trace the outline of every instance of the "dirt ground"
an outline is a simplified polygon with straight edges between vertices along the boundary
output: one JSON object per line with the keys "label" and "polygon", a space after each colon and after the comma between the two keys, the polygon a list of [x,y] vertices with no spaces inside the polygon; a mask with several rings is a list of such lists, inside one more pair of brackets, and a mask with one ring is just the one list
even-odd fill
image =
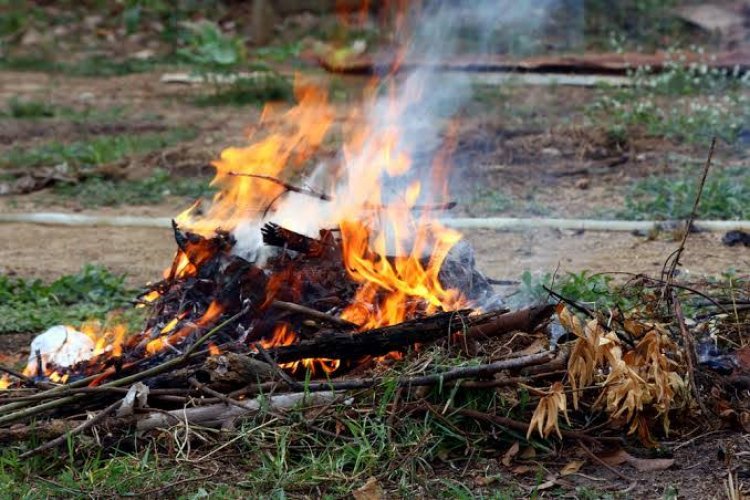
{"label": "dirt ground", "polygon": [[[512,128],[512,123],[486,112],[475,114],[471,104],[461,121],[454,168],[462,182],[456,184],[457,216],[534,216],[534,208],[519,202],[496,210],[473,197],[479,185],[522,199],[531,197],[544,200],[546,217],[582,217],[597,209],[615,209],[624,202],[620,186],[632,178],[665,171],[665,142],[647,141],[631,144],[629,151],[618,150],[595,132],[573,125],[559,126],[560,119],[591,98],[591,88],[528,86],[513,90],[516,104],[536,108],[535,121],[543,124]],[[77,78],[31,72],[0,72],[0,102],[14,98],[43,99],[61,106],[107,108],[126,107],[126,116],[92,130],[92,124],[23,122],[0,119],[0,146],[6,150],[54,140],[75,140],[99,134],[116,134],[135,129],[170,129],[192,124],[200,130],[197,138],[170,149],[167,153],[128,160],[124,165],[128,178],[142,177],[155,167],[173,167],[179,175],[199,175],[210,179],[212,169],[208,164],[225,146],[245,144],[248,128],[256,124],[260,111],[252,107],[223,107],[201,108],[190,104],[189,98],[202,91],[199,86],[163,84],[158,72],[107,78]],[[0,272],[49,279],[79,270],[83,263],[100,263],[118,272],[127,272],[133,285],[156,279],[168,264],[175,246],[168,231],[130,228],[73,228],[0,224]],[[652,240],[631,234],[536,230],[513,233],[486,230],[466,232],[466,237],[475,247],[480,268],[496,279],[517,279],[521,272],[590,271],[656,272],[676,244],[672,235],[663,234]],[[9,212],[58,211],[173,217],[192,202],[187,199],[171,199],[159,205],[83,210],[77,200],[61,199],[44,192],[0,197],[0,210]],[[714,275],[728,269],[746,267],[750,254],[746,248],[721,246],[720,234],[691,235],[684,259],[685,269],[696,275]],[[624,157],[624,163],[592,176],[575,170]],[[355,95],[367,80],[354,80],[348,86]],[[337,103],[338,120],[347,116],[347,104]],[[684,147],[671,144],[670,152],[686,152]],[[313,71],[315,79],[327,78]]]}
{"label": "dirt ground", "polygon": [[[162,270],[169,266],[176,247],[170,230],[143,228],[103,228],[59,227],[24,224],[2,224],[0,228],[0,273],[51,280],[61,275],[75,273],[86,263],[102,264],[117,273],[126,273],[132,285],[142,285],[160,278]],[[589,232],[578,234],[571,231],[541,230],[519,232],[501,232],[489,230],[472,230],[465,232],[465,237],[475,248],[479,268],[489,276],[501,280],[517,280],[524,270],[536,273],[559,271],[625,272],[658,274],[667,255],[679,244],[667,236],[653,240],[627,233],[605,233]],[[721,235],[708,233],[691,235],[683,260],[684,271],[696,277],[714,276],[731,268],[744,269],[750,265],[750,249],[743,247],[729,248],[721,244]]]}
{"label": "dirt ground", "polygon": [[[637,142],[624,151],[562,119],[592,97],[591,88],[531,87],[513,89],[515,103],[536,107],[535,123],[519,128],[513,117],[494,117],[492,108],[478,115],[468,110],[460,125],[455,171],[465,181],[456,187],[457,216],[538,216],[538,207],[524,200],[543,200],[546,217],[585,217],[598,210],[615,209],[624,202],[623,185],[634,178],[669,170],[666,153],[700,154],[665,141]],[[248,127],[256,124],[260,110],[250,107],[197,107],[188,102],[201,88],[159,83],[160,72],[109,78],[76,78],[30,73],[0,72],[0,102],[15,97],[42,99],[78,109],[92,106],[98,109],[125,106],[127,115],[96,131],[86,124],[17,122],[0,118],[0,154],[16,147],[29,147],[51,140],[76,140],[102,134],[117,134],[146,127],[161,130],[186,126],[197,127],[197,137],[172,148],[163,155],[134,158],[122,164],[129,178],[141,178],[157,167],[182,175],[211,177],[208,162],[227,146],[245,144]],[[115,273],[126,273],[129,284],[139,286],[160,278],[176,249],[171,229],[48,226],[12,223],[0,225],[0,274],[49,280],[78,271],[86,263],[102,264]],[[534,229],[521,232],[470,230],[463,234],[475,248],[479,269],[494,279],[517,281],[524,270],[539,274],[557,272],[624,272],[658,274],[667,256],[678,246],[675,235],[663,233],[652,238],[621,232],[583,232]],[[706,498],[722,495],[729,448],[745,453],[750,446],[743,437],[719,435],[706,440],[699,424],[689,436],[696,440],[675,450],[676,467],[669,471],[644,473],[623,467],[624,479],[601,467],[587,465],[578,476],[560,481],[625,498],[683,497]],[[193,201],[175,197],[157,205],[83,209],[81,203],[46,192],[0,197],[0,210],[7,212],[59,211],[78,213],[172,217]],[[723,246],[720,233],[691,234],[683,257],[684,271],[694,276],[715,276],[731,268],[747,269],[750,262],[750,248]],[[497,208],[476,199],[477,186],[501,192],[519,202]],[[30,333],[0,337],[0,353],[29,343]],[[599,174],[574,173],[583,168],[599,169],[612,163],[616,165]],[[335,104],[339,120],[348,115],[346,102]],[[503,296],[513,296],[516,285],[498,287]],[[476,488],[482,489],[486,474],[476,472]],[[353,82],[353,94],[365,82]],[[498,468],[496,459],[488,469]],[[456,477],[455,470],[444,473]]]}

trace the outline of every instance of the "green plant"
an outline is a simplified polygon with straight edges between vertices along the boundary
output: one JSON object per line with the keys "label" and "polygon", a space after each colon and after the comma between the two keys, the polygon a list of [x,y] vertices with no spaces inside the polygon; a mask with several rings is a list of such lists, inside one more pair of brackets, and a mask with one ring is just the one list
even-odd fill
{"label": "green plant", "polygon": [[213,192],[205,179],[178,177],[173,177],[166,171],[162,169],[156,169],[151,176],[145,179],[133,181],[117,181],[95,177],[89,178],[78,184],[59,184],[55,189],[56,193],[65,197],[77,199],[84,207],[156,204],[163,201],[166,196],[183,196],[193,199],[209,195]]}
{"label": "green plant", "polygon": [[[698,186],[699,171],[683,168],[677,176],[667,177],[650,177],[636,181],[630,188],[625,203],[625,209],[616,215],[628,219],[649,219],[678,220],[685,219],[691,213]],[[746,175],[745,168],[715,170],[710,172],[705,184],[698,209],[698,218],[717,219],[745,219],[750,217],[750,178]]]}
{"label": "green plant", "polygon": [[198,97],[194,102],[200,106],[232,105],[236,106],[249,105],[261,105],[269,101],[287,101],[292,99],[293,95],[292,85],[286,78],[271,72],[267,72],[255,75],[251,78],[238,78],[231,83],[224,86],[218,84],[214,93]]}
{"label": "green plant", "polygon": [[[0,333],[25,332],[36,332],[57,324],[74,324],[91,319],[102,319],[113,309],[126,306],[135,294],[133,290],[126,288],[124,276],[113,274],[101,266],[86,265],[78,274],[63,276],[48,284],[38,280],[27,280],[0,275]],[[135,319],[139,314],[130,317]]]}
{"label": "green plant", "polygon": [[32,167],[42,165],[56,165],[64,162],[73,167],[82,168],[113,162],[130,155],[139,154],[166,147],[181,141],[190,139],[195,136],[195,131],[190,129],[176,129],[163,133],[158,133],[134,135],[101,136],[87,141],[68,143],[54,142],[48,143],[29,149],[14,148],[7,152],[0,162],[0,167]]}
{"label": "green plant", "polygon": [[36,100],[22,100],[17,97],[13,97],[7,101],[7,110],[5,114],[12,118],[41,118],[54,117],[58,110],[48,102]]}
{"label": "green plant", "polygon": [[186,61],[197,66],[204,72],[225,72],[233,69],[246,60],[246,53],[243,42],[238,37],[230,37],[222,33],[217,25],[207,21],[187,24],[188,30],[187,47],[178,49],[177,54]]}
{"label": "green plant", "polygon": [[664,70],[657,74],[649,68],[641,67],[631,72],[631,85],[616,89],[605,87],[600,90],[599,97],[585,111],[593,123],[603,124],[614,142],[625,143],[630,135],[637,131],[656,137],[662,137],[690,144],[700,144],[716,135],[730,143],[734,143],[745,126],[750,115],[750,100],[742,90],[750,83],[750,77],[738,75],[739,68],[731,71],[709,68],[706,64],[686,63],[684,56],[675,55],[665,65]]}
{"label": "green plant", "polygon": [[599,273],[595,274],[585,270],[578,273],[569,272],[559,275],[548,273],[536,277],[526,270],[521,277],[522,286],[520,300],[524,302],[544,302],[551,296],[545,287],[550,289],[567,299],[573,300],[591,305],[593,309],[599,309],[617,306],[625,310],[629,309],[627,299],[613,283],[613,278],[608,275]]}

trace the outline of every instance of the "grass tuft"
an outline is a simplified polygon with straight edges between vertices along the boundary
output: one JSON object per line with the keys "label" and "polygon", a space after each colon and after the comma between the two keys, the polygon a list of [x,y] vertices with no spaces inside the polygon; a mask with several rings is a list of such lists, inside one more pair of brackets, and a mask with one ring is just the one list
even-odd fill
{"label": "grass tuft", "polygon": [[279,75],[269,74],[254,78],[240,78],[224,88],[218,87],[214,93],[199,97],[194,102],[200,106],[212,106],[231,105],[235,106],[254,105],[259,106],[271,101],[290,101],[293,97],[293,91],[292,84],[285,78]]}
{"label": "grass tuft", "polygon": [[132,155],[145,153],[170,146],[181,141],[192,139],[196,133],[193,129],[173,129],[165,133],[151,134],[104,136],[94,138],[90,140],[70,143],[52,142],[29,149],[13,148],[0,161],[0,167],[23,167],[50,166],[65,163],[72,167],[86,167],[110,163]]}
{"label": "grass tuft", "polygon": [[127,181],[118,181],[96,177],[91,177],[77,184],[58,184],[55,188],[55,193],[68,198],[75,198],[85,207],[132,205],[143,205],[160,203],[168,196],[182,196],[193,199],[207,196],[213,193],[206,179],[189,177],[173,177],[166,171],[162,169],[156,169],[150,177],[141,180]]}
{"label": "grass tuft", "polygon": [[134,295],[134,291],[127,288],[123,277],[113,274],[103,267],[87,265],[77,274],[64,276],[48,284],[44,283],[40,280],[27,280],[0,275],[0,333],[36,332],[58,324],[78,324],[89,319],[104,319],[108,312],[127,305]]}
{"label": "grass tuft", "polygon": [[[692,211],[697,189],[697,173],[683,169],[677,177],[651,177],[637,181],[630,189],[625,204],[625,209],[617,215],[626,219],[646,220],[650,219],[669,220],[679,220],[686,219]],[[714,170],[709,175],[705,184],[698,209],[699,218],[729,220],[750,218],[750,179],[745,172],[745,167],[736,169]]]}

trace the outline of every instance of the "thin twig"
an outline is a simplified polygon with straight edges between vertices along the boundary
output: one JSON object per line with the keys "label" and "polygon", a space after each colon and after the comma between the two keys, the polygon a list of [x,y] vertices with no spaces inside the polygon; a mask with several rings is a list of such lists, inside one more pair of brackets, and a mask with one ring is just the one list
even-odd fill
{"label": "thin twig", "polygon": [[274,300],[270,307],[274,307],[292,312],[301,314],[332,324],[344,327],[350,329],[355,329],[359,327],[356,324],[341,318],[304,306],[286,301]]}
{"label": "thin twig", "polygon": [[281,380],[283,380],[287,385],[295,390],[300,390],[300,384],[296,381],[279,366],[278,364],[260,344],[261,343],[257,343],[253,345],[257,350],[261,356],[271,367]]}
{"label": "thin twig", "polygon": [[[203,344],[215,334],[247,312],[248,308],[246,307],[234,315],[210,330],[191,345],[182,356],[174,358],[154,367],[113,381],[102,385],[102,387],[117,387],[131,384],[168,371],[190,360],[195,350]],[[29,408],[27,402],[19,402],[18,405],[23,409],[0,416],[0,424],[5,424],[42,413],[48,410],[67,405],[82,398],[85,394],[74,394],[43,403]],[[109,370],[103,374],[88,378],[93,382],[110,374]],[[12,403],[0,408],[5,409],[16,406]],[[111,373],[115,373],[112,368]]]}
{"label": "thin twig", "polygon": [[235,176],[254,178],[265,180],[281,186],[288,191],[307,195],[325,201],[331,201],[334,199],[329,195],[316,191],[310,188],[296,186],[283,181],[275,177],[259,174],[245,173],[230,171],[228,175]]}
{"label": "thin twig", "polygon": [[669,264],[669,271],[664,275],[664,269],[662,272],[662,278],[666,280],[666,283],[662,293],[662,298],[667,298],[668,294],[668,290],[674,277],[676,269],[679,264],[680,258],[684,250],[688,236],[690,233],[695,219],[707,176],[709,171],[716,143],[716,137],[714,137],[711,142],[708,154],[690,215],[687,220],[684,234],[677,250],[670,255],[665,263],[665,269]]}
{"label": "thin twig", "polygon": [[624,480],[631,482],[636,480],[622,473],[607,463],[599,457],[594,454],[582,441],[578,441],[578,444],[581,448],[589,457],[600,465],[604,467],[617,476]]}
{"label": "thin twig", "polygon": [[672,300],[675,314],[682,337],[688,368],[688,378],[692,393],[702,412],[703,418],[707,419],[710,415],[703,401],[697,385],[695,376],[697,361],[694,344],[692,336],[687,327],[679,299],[678,300],[677,294],[673,294]]}
{"label": "thin twig", "polygon": [[[494,424],[524,432],[528,430],[529,424],[509,418],[498,415],[490,414],[466,408],[449,408],[457,414],[466,416],[472,418],[483,420]],[[621,438],[600,436],[594,437],[579,431],[560,429],[561,435],[565,438],[594,443],[601,441],[611,441],[622,442]]]}
{"label": "thin twig", "polygon": [[[395,383],[399,387],[406,387],[429,386],[449,383],[461,379],[480,377],[488,377],[505,370],[525,367],[543,363],[554,358],[554,354],[551,350],[545,352],[513,358],[476,366],[460,367],[434,374],[410,377],[398,377],[394,379],[386,377],[377,377],[361,379],[354,379],[304,384],[304,390],[308,392],[335,391],[362,389],[374,387],[389,383]],[[245,394],[270,391],[283,386],[281,383],[266,383],[249,385],[243,389],[233,392],[234,396]]]}
{"label": "thin twig", "polygon": [[73,435],[78,434],[90,428],[102,420],[117,409],[122,404],[122,400],[118,400],[98,413],[97,415],[85,421],[77,427],[62,435],[36,448],[23,453],[18,457],[21,459],[25,459],[47,450],[53,448],[62,444]]}

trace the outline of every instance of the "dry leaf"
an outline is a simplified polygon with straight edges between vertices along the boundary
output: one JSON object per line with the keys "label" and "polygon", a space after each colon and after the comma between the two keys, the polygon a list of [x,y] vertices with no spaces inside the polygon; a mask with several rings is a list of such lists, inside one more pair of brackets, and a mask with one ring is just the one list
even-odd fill
{"label": "dry leaf", "polygon": [[353,491],[352,494],[355,500],[382,500],[385,498],[385,494],[378,480],[374,477],[370,477],[363,486]]}
{"label": "dry leaf", "polygon": [[533,471],[534,470],[531,466],[525,465],[519,465],[511,469],[511,472],[515,475],[524,475],[529,473]]}
{"label": "dry leaf", "polygon": [[506,451],[501,460],[502,465],[509,467],[514,457],[518,454],[520,447],[519,442],[517,441]]}
{"label": "dry leaf", "polygon": [[530,355],[535,354],[547,349],[549,343],[546,339],[538,338],[527,347],[517,352],[517,355]]}
{"label": "dry leaf", "polygon": [[541,398],[530,421],[527,435],[528,439],[536,428],[539,434],[546,439],[554,430],[560,439],[562,437],[558,423],[559,414],[562,413],[568,423],[569,423],[567,412],[567,401],[563,385],[559,382],[555,382],[550,388],[548,393]]}
{"label": "dry leaf", "polygon": [[628,460],[628,464],[632,466],[639,471],[644,472],[665,470],[669,468],[674,464],[675,460],[666,458],[658,459],[644,459],[633,457]]}
{"label": "dry leaf", "polygon": [[523,460],[528,460],[532,459],[536,457],[536,449],[530,446],[528,446],[523,448],[519,455],[519,458]]}
{"label": "dry leaf", "polygon": [[598,456],[603,462],[611,466],[615,466],[627,463],[637,470],[642,472],[666,470],[674,464],[675,459],[646,459],[635,457],[631,455],[622,448],[612,453]]}
{"label": "dry leaf", "polygon": [[572,474],[578,472],[581,468],[585,462],[582,460],[572,460],[562,468],[560,472],[560,476],[564,476]]}

